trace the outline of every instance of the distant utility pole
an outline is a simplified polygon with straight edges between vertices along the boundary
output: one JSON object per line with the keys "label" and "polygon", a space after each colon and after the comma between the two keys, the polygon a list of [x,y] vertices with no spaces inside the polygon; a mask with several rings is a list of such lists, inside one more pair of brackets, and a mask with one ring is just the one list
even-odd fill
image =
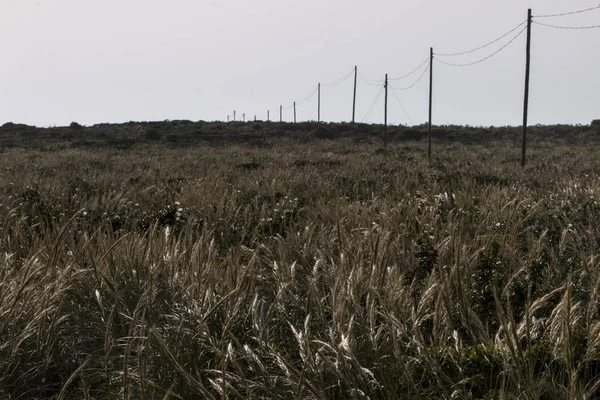
{"label": "distant utility pole", "polygon": [[354,81],[353,100],[352,119],[352,123],[355,123],[355,115],[356,103],[356,99],[357,79],[357,66],[355,66],[354,71]]}
{"label": "distant utility pole", "polygon": [[430,67],[429,65],[430,73],[429,98],[429,112],[428,133],[428,159],[431,159],[431,140],[432,118],[432,94],[433,72],[433,49],[431,46],[430,51]]}
{"label": "distant utility pole", "polygon": [[243,122],[245,122],[245,113],[241,114],[243,115]]}
{"label": "distant utility pole", "polygon": [[293,105],[293,109],[294,119],[294,123],[296,123],[296,103],[294,100]]}
{"label": "distant utility pole", "polygon": [[267,110],[267,122],[271,121],[270,120],[270,110]]}
{"label": "distant utility pole", "polygon": [[254,115],[254,119],[252,120],[256,121],[256,115]]}
{"label": "distant utility pole", "polygon": [[282,105],[280,105],[280,112],[279,114],[280,118],[280,122],[282,122]]}
{"label": "distant utility pole", "polygon": [[318,85],[318,122],[320,122],[320,118],[321,100],[321,86],[319,82]]}
{"label": "distant utility pole", "polygon": [[387,120],[388,97],[388,76],[389,75],[385,74],[385,81],[384,86],[385,92],[384,113],[384,147],[387,148],[388,141]]}
{"label": "distant utility pole", "polygon": [[530,55],[531,38],[532,10],[528,8],[527,25],[526,59],[525,87],[524,98],[523,127],[522,142],[521,167],[525,167],[526,161],[526,138],[527,134],[528,114],[529,87],[530,75],[530,61],[531,53]]}
{"label": "distant utility pole", "polygon": [[235,123],[236,119],[236,112],[234,109],[233,114],[233,120]]}
{"label": "distant utility pole", "polygon": [[227,116],[227,122],[231,121],[230,120],[230,116],[228,114]]}

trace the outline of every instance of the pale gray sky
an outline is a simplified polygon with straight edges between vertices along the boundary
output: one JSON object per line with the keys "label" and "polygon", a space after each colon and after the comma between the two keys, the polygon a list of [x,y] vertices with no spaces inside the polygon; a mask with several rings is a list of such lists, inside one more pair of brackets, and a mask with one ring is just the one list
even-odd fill
{"label": "pale gray sky", "polygon": [[[498,37],[525,20],[528,6],[535,15],[565,12],[598,6],[600,0],[512,0],[494,1],[472,0],[301,0],[205,0],[0,0],[0,124],[10,121],[44,126],[65,125],[73,121],[84,124],[165,119],[224,120],[235,108],[238,116],[265,118],[269,108],[274,119],[280,104],[287,106],[307,96],[320,83],[336,80],[357,65],[360,74],[376,81],[410,72],[428,57],[431,45],[436,53],[450,53],[471,49]],[[530,123],[588,123],[600,116],[600,29],[560,30],[533,24]],[[477,65],[458,68],[434,62],[434,124],[518,125],[522,122],[525,40],[524,33],[499,54]],[[428,75],[411,89],[397,93],[409,116],[405,114],[392,93],[388,94],[390,123],[417,124],[427,121]],[[322,120],[331,121],[351,120],[352,78],[337,86],[322,89]],[[570,26],[600,25],[600,10],[575,15],[544,19],[539,22]],[[363,121],[379,89],[358,79],[357,121]],[[468,63],[491,54],[519,31],[494,45],[468,55],[442,59],[456,63]],[[298,120],[317,119],[316,96],[297,108]],[[383,122],[383,95],[367,121]],[[418,78],[418,73],[404,80],[390,82],[396,87],[408,86]],[[292,120],[292,110],[284,110],[284,120]]]}

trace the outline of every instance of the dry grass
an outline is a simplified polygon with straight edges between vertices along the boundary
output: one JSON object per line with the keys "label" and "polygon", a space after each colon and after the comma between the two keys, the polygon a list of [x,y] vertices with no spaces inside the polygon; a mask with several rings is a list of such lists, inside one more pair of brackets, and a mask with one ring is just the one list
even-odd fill
{"label": "dry grass", "polygon": [[598,146],[536,148],[525,171],[516,164],[517,150],[503,142],[484,147],[455,144],[436,149],[438,158],[428,163],[420,143],[399,144],[385,152],[373,145],[357,145],[342,140],[308,145],[279,143],[265,148],[235,147],[183,149],[138,148],[130,150],[4,151],[0,163],[0,311],[0,399],[52,398],[67,399],[161,398],[446,399],[498,398],[509,399],[584,399],[600,397],[600,186]]}

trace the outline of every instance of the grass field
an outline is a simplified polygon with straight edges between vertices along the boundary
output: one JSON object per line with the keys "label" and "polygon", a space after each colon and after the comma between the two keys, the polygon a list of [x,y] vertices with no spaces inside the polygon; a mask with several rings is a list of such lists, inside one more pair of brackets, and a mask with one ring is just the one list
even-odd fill
{"label": "grass field", "polygon": [[519,151],[509,139],[483,145],[435,144],[433,160],[427,161],[424,142],[395,142],[385,151],[378,142],[341,139],[302,143],[283,140],[252,145],[177,147],[136,145],[124,150],[106,148],[4,149],[0,165],[0,399],[225,399],[297,398],[308,399],[600,399],[600,144],[536,143],[525,170],[519,166]]}

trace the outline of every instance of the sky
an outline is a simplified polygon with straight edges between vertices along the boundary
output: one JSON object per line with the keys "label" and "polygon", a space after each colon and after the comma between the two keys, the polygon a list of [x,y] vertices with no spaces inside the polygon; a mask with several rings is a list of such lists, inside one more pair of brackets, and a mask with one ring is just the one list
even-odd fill
{"label": "sky", "polygon": [[[297,101],[297,121],[317,120],[317,84],[321,81],[321,120],[326,121],[348,121],[352,119],[353,69],[358,68],[356,122],[383,123],[384,114],[383,80],[386,73],[392,78],[408,74],[428,59],[431,46],[434,50],[433,79],[433,125],[452,124],[479,126],[522,125],[526,36],[525,31],[494,56],[475,65],[456,67],[441,63],[467,64],[490,56],[516,36],[521,28],[483,49],[460,56],[444,57],[440,54],[463,52],[493,41],[526,20],[528,7],[537,16],[574,11],[600,6],[599,0],[513,0],[493,1],[471,0],[296,0],[0,0],[0,124],[11,122],[42,126],[62,126],[74,121],[86,125],[109,122],[176,120],[227,120],[235,110],[237,119],[266,119],[268,109],[272,120],[279,119],[279,105],[284,106],[282,120],[293,121],[292,102]],[[600,116],[600,29],[568,30],[532,24],[529,124],[588,124]],[[429,74],[426,61],[422,68],[404,79],[389,81],[387,122],[391,124],[415,125],[428,121]],[[600,26],[600,9],[566,16],[534,19],[539,22],[561,26]],[[349,78],[334,86],[325,86],[345,76]]]}

